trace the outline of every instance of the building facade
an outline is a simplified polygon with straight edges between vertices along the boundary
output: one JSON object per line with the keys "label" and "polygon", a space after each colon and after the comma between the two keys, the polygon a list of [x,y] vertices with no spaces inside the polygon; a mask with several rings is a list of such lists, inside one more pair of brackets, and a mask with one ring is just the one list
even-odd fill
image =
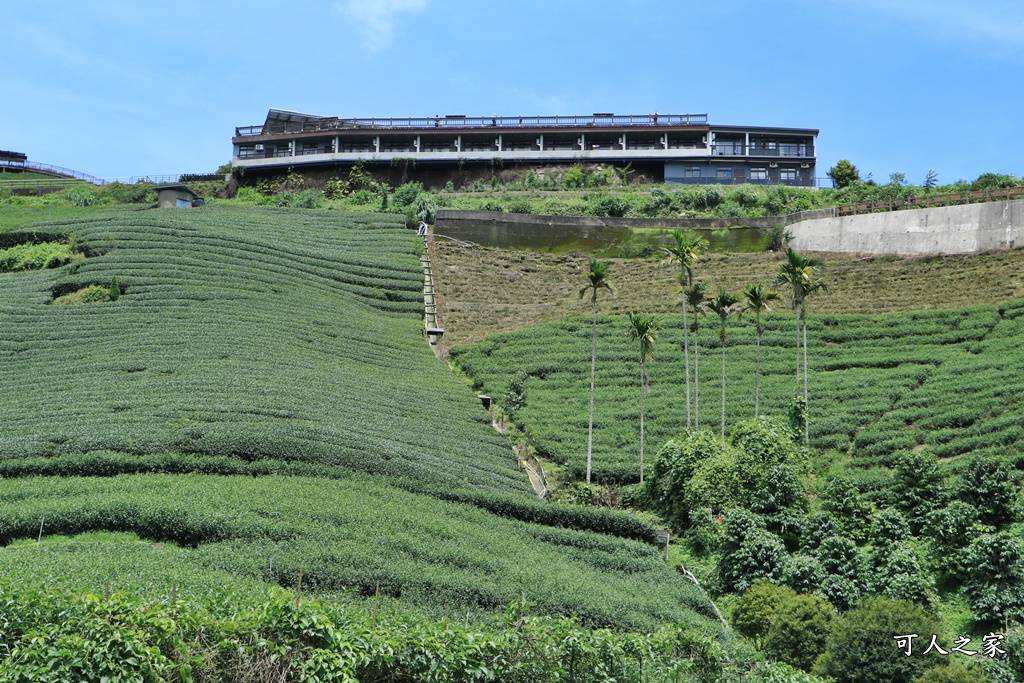
{"label": "building facade", "polygon": [[482,116],[445,115],[431,118],[381,119],[325,117],[271,109],[263,124],[236,128],[233,144],[232,164],[253,171],[281,172],[289,168],[351,166],[360,160],[369,165],[415,164],[420,167],[459,167],[469,164],[498,164],[503,167],[579,163],[631,164],[654,171],[655,179],[671,183],[700,184],[730,184],[747,183],[816,186],[815,149],[818,130],[709,125],[706,114],[622,115],[598,113],[587,116]]}

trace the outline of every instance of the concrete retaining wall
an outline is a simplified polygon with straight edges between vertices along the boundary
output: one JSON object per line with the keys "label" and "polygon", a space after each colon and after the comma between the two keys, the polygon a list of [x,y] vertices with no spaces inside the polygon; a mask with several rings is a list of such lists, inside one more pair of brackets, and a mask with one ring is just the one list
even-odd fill
{"label": "concrete retaining wall", "polygon": [[776,224],[789,224],[797,221],[834,215],[834,209],[826,209],[803,212],[784,216],[736,218],[626,218],[575,216],[551,216],[485,211],[438,210],[435,228],[441,232],[445,227],[486,223],[491,224],[498,223],[508,226],[542,226],[558,230],[601,227],[620,228],[653,227],[701,229],[719,229],[735,227],[767,228]]}
{"label": "concrete retaining wall", "polygon": [[794,236],[791,246],[798,250],[834,252],[853,252],[907,254],[958,254],[1001,248],[1011,248],[1024,243],[1024,200],[909,210],[839,217],[822,217],[794,222],[789,227]]}

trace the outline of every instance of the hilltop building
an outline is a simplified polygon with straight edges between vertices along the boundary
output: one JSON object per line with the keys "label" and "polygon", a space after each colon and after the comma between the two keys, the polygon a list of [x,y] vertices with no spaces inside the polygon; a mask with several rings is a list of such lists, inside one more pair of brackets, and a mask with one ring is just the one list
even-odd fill
{"label": "hilltop building", "polygon": [[253,173],[280,173],[290,168],[327,169],[351,166],[361,159],[371,168],[412,167],[429,181],[453,177],[474,167],[528,168],[541,165],[586,163],[628,164],[656,181],[692,184],[734,184],[745,183],[814,186],[816,129],[710,125],[705,114],[616,115],[601,112],[587,116],[482,116],[447,115],[430,118],[331,118],[271,108],[263,124],[236,128],[233,143],[232,164]]}

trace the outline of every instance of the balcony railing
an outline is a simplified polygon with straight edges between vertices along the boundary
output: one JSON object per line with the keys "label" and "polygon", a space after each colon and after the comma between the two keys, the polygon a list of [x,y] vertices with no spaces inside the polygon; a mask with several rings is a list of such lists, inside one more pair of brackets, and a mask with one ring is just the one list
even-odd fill
{"label": "balcony railing", "polygon": [[588,116],[492,116],[476,117],[454,116],[418,118],[370,118],[340,119],[336,118],[318,119],[313,121],[236,127],[236,137],[244,137],[360,129],[405,129],[456,128],[460,129],[529,127],[536,128],[566,127],[643,126],[678,126],[707,124],[707,114],[685,114],[615,115],[596,114]]}
{"label": "balcony railing", "polygon": [[813,145],[802,144],[798,145],[777,145],[773,147],[758,145],[745,145],[741,143],[716,143],[711,146],[713,156],[743,156],[766,157],[797,158],[814,158],[814,150]]}

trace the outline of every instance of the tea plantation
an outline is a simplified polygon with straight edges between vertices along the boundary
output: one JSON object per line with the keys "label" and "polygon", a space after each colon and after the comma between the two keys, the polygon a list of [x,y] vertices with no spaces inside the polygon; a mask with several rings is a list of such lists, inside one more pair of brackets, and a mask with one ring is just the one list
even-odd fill
{"label": "tea plantation", "polygon": [[[433,356],[422,334],[421,242],[394,216],[210,205],[190,211],[105,209],[62,220],[10,227],[0,238],[0,249],[27,243],[66,241],[88,258],[58,268],[0,273],[0,544],[1,593],[18,595],[44,584],[48,601],[83,591],[165,597],[172,586],[183,595],[220,590],[248,597],[280,584],[318,593],[397,601],[400,610],[494,614],[520,598],[545,615],[575,616],[585,626],[654,630],[667,623],[698,626],[717,638],[721,630],[704,595],[662,561],[653,527],[633,516],[592,508],[553,505],[537,500],[511,449],[471,391]],[[120,295],[113,300],[56,307],[55,297],[91,286],[108,287],[115,277]],[[32,634],[29,617],[13,622],[0,616],[0,659]],[[139,541],[75,542],[74,535],[99,531],[134,533]],[[73,538],[69,543],[46,543],[54,533]]]}
{"label": "tea plantation", "polygon": [[[811,446],[851,456],[855,464],[867,466],[882,464],[895,452],[927,446],[940,458],[1019,452],[1024,444],[1024,355],[1019,341],[1024,335],[1024,300],[1013,300],[998,307],[989,305],[963,309],[864,316],[809,315],[810,415]],[[516,370],[528,373],[526,406],[515,417],[540,452],[565,465],[570,475],[579,479],[585,465],[589,392],[590,319],[574,319],[510,333],[495,334],[477,345],[452,348],[451,357],[483,390],[501,396]],[[629,482],[639,477],[639,366],[635,344],[627,338],[625,315],[598,318],[594,470],[599,480]],[[660,317],[661,334],[648,367],[652,390],[646,401],[647,443],[652,452],[685,427],[685,387],[680,314]],[[761,358],[761,413],[784,416],[794,394],[795,328],[792,313],[766,315]],[[729,323],[726,345],[726,427],[754,415],[755,337],[753,321],[745,319]],[[716,318],[700,322],[700,425],[719,429],[721,405],[721,355]]]}

